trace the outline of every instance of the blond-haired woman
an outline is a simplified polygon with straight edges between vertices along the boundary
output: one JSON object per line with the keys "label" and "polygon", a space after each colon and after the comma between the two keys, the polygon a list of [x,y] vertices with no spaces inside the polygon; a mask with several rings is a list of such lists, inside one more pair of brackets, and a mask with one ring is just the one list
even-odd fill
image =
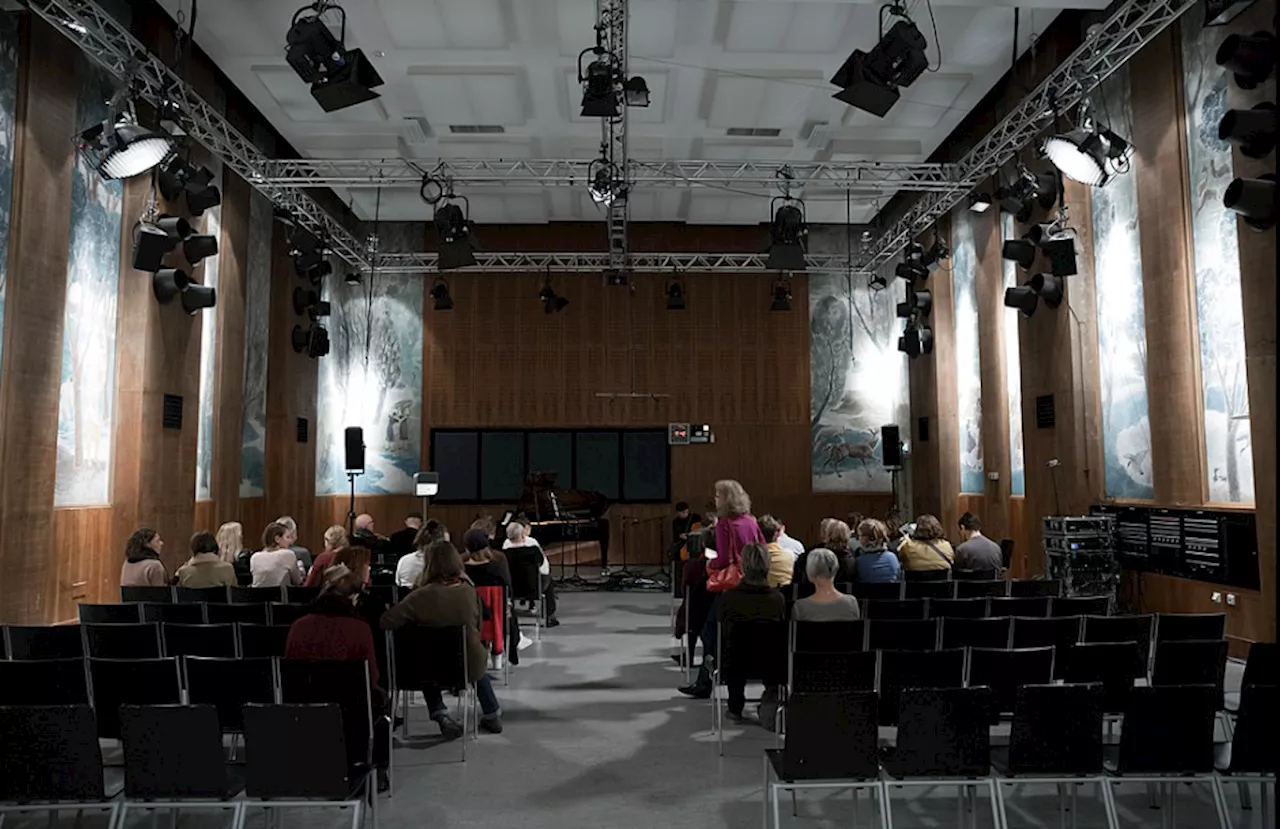
{"label": "blond-haired woman", "polygon": [[954,559],[954,552],[949,542],[945,539],[942,525],[934,515],[924,514],[917,517],[914,530],[897,548],[897,556],[903,570],[912,571],[950,570]]}
{"label": "blond-haired woman", "polygon": [[220,559],[233,565],[237,579],[237,583],[241,586],[248,586],[252,580],[250,568],[250,561],[253,551],[245,547],[243,539],[243,528],[241,523],[233,521],[222,524],[214,535],[218,548],[218,554]]}
{"label": "blond-haired woman", "polygon": [[349,540],[345,528],[339,525],[334,525],[325,530],[323,537],[325,546],[324,551],[315,558],[304,582],[305,587],[319,587],[324,585],[324,575],[327,568],[331,566],[337,551],[348,546]]}
{"label": "blond-haired woman", "polygon": [[888,549],[889,541],[889,531],[886,524],[876,519],[865,519],[858,526],[857,530],[860,549],[856,561],[858,581],[864,583],[897,582],[901,577],[901,565],[895,553]]}

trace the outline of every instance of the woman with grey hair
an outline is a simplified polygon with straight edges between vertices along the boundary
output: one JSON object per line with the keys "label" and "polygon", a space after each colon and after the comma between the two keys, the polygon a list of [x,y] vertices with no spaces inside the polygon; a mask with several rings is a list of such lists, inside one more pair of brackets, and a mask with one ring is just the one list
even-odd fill
{"label": "woman with grey hair", "polygon": [[834,552],[820,548],[807,553],[806,572],[808,580],[814,587],[814,594],[795,603],[792,617],[797,621],[851,621],[860,619],[860,608],[854,596],[841,593],[835,588],[834,581],[840,569],[840,562]]}

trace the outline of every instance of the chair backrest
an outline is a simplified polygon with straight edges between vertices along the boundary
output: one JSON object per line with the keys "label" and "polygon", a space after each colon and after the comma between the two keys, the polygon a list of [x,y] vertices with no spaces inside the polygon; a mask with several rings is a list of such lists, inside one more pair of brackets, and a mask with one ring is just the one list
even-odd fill
{"label": "chair backrest", "polygon": [[863,615],[867,620],[918,620],[928,618],[928,600],[921,598],[916,599],[884,600],[870,600],[865,603]]}
{"label": "chair backrest", "polygon": [[936,581],[929,581],[907,580],[903,586],[903,593],[904,599],[950,600],[954,598],[956,590],[956,584],[950,580]]}
{"label": "chair backrest", "polygon": [[[1063,651],[1080,641],[1082,621],[1079,617],[1046,618],[1013,618],[1011,641],[1012,648],[1021,648],[1053,646],[1057,649],[1059,667],[1061,667]],[[1061,678],[1061,671],[1055,671],[1055,678]]]}
{"label": "chair backrest", "polygon": [[1110,612],[1111,604],[1111,596],[1091,596],[1057,597],[1052,600],[1049,615],[1056,617],[1081,616],[1105,616]]}
{"label": "chair backrest", "polygon": [[878,699],[873,689],[838,693],[796,693],[787,702],[787,727],[782,759],[783,776],[790,780],[839,779],[861,780],[874,778],[879,774],[877,713]]}
{"label": "chair backrest", "polygon": [[166,623],[196,625],[205,623],[205,605],[193,603],[186,604],[168,603],[147,603],[140,603],[143,623]]}
{"label": "chair backrest", "polygon": [[1134,678],[1146,677],[1152,643],[1154,618],[1152,614],[1127,616],[1084,616],[1081,642],[1134,642],[1138,645],[1139,657],[1134,668]]}
{"label": "chair backrest", "polygon": [[1010,596],[1019,598],[1032,597],[1057,597],[1061,595],[1062,584],[1060,580],[1052,579],[1019,579],[1010,581],[1009,585],[1010,591]]}
{"label": "chair backrest", "polygon": [[368,764],[372,757],[372,705],[368,666],[363,660],[308,660],[282,659],[278,662],[281,702],[287,704],[337,704],[341,709],[348,765]]}
{"label": "chair backrest", "polygon": [[1012,558],[1015,548],[1015,543],[1013,539],[1005,538],[1000,540],[999,545],[1001,550],[1002,566],[1006,570],[1011,567]]}
{"label": "chair backrest", "polygon": [[743,680],[761,680],[767,685],[783,685],[787,678],[789,630],[786,621],[741,621],[721,624],[717,646],[720,652],[719,670],[723,677]]}
{"label": "chair backrest", "polygon": [[513,556],[508,553],[508,562],[512,580],[511,593],[513,600],[539,599],[542,594],[539,568],[541,563],[530,556],[519,555]]}
{"label": "chair backrest", "polygon": [[260,657],[232,659],[196,656],[185,656],[182,661],[189,703],[215,706],[222,731],[243,731],[242,707],[248,703],[271,704],[276,702],[276,685],[274,663],[271,658]]}
{"label": "chair backrest", "polygon": [[1009,746],[1009,774],[1078,775],[1094,775],[1102,772],[1103,688],[1097,684],[1069,684],[1065,685],[1027,684],[1017,688]]}
{"label": "chair backrest", "polygon": [[924,570],[909,570],[904,568],[902,572],[905,581],[947,581],[951,580],[951,568]]}
{"label": "chair backrest", "polygon": [[237,624],[237,632],[239,639],[240,653],[241,657],[284,657],[289,630],[287,626],[247,624]]}
{"label": "chair backrest", "polygon": [[900,694],[897,740],[893,755],[891,772],[897,776],[927,777],[934,776],[983,776],[990,772],[990,727],[992,691],[984,687],[905,687]]}
{"label": "chair backrest", "polygon": [[1056,671],[1066,682],[1079,683],[1100,683],[1103,688],[1103,703],[1105,713],[1122,713],[1128,704],[1134,685],[1133,664],[1140,658],[1138,646],[1134,642],[1109,643],[1080,643],[1057,651],[1057,662],[1062,670]]}
{"label": "chair backrest", "polygon": [[210,624],[192,625],[166,624],[161,627],[165,656],[174,657],[187,655],[226,658],[233,658],[237,656],[237,647],[236,626],[232,624]]}
{"label": "chair backrest", "polygon": [[92,699],[100,738],[118,739],[120,735],[119,708],[123,704],[144,705],[179,704],[182,700],[177,660],[172,658],[154,659],[109,659],[89,658]]}
{"label": "chair backrest", "polygon": [[969,653],[968,686],[988,686],[992,691],[993,714],[997,716],[1014,711],[1017,688],[1022,685],[1049,684],[1052,680],[1054,656],[1054,649],[1050,647],[1023,649],[1004,649],[972,648]]}
{"label": "chair backrest", "polygon": [[1223,639],[1211,640],[1166,641],[1157,643],[1151,678],[1151,685],[1195,685],[1210,684],[1218,689],[1218,707],[1222,708],[1227,657],[1228,653],[1227,642]]}
{"label": "chair backrest", "polygon": [[308,613],[310,605],[302,604],[290,604],[273,602],[266,605],[268,612],[270,624],[278,626],[290,626],[295,621]]}
{"label": "chair backrest", "polygon": [[468,686],[467,655],[465,628],[461,626],[445,627],[429,627],[418,625],[405,625],[391,632],[391,649],[395,688],[415,690],[428,686],[453,691],[460,690]]}
{"label": "chair backrest", "polygon": [[174,589],[175,602],[184,603],[225,604],[229,602],[229,587],[188,588],[179,586]]}
{"label": "chair backrest", "polygon": [[943,648],[971,647],[1004,649],[1009,647],[1013,620],[1007,617],[969,619],[965,618],[942,618],[942,632],[941,639]]}
{"label": "chair backrest", "polygon": [[133,624],[82,624],[81,629],[85,639],[85,652],[87,656],[108,659],[146,659],[159,658],[162,654],[159,629],[160,625],[153,623],[135,623]]}
{"label": "chair backrest", "polygon": [[128,799],[139,800],[201,798],[222,798],[229,794],[221,732],[216,708],[211,705],[176,705],[144,706],[122,705],[119,712],[125,776],[124,792]]}
{"label": "chair backrest", "polygon": [[64,626],[6,626],[3,631],[8,658],[15,660],[69,658],[83,659],[84,653],[84,643],[82,633],[78,625],[66,625]]}
{"label": "chair backrest", "polygon": [[981,580],[966,580],[957,581],[957,598],[983,598],[1008,596],[1009,582],[1001,579]]}
{"label": "chair backrest", "polygon": [[1134,773],[1178,774],[1209,773],[1214,769],[1214,730],[1217,707],[1215,699],[1217,689],[1211,685],[1190,685],[1186,686],[1137,687],[1132,690],[1125,712],[1117,768],[1119,774]]}
{"label": "chair backrest", "polygon": [[174,599],[173,589],[168,586],[121,586],[121,603],[172,603]]}
{"label": "chair backrest", "polygon": [[869,650],[933,650],[937,645],[938,619],[925,619],[923,620],[878,620],[868,622],[867,646]]}
{"label": "chair backrest", "polygon": [[88,705],[24,706],[0,707],[0,802],[64,801],[85,802],[105,799],[102,758],[94,723],[94,713]]}
{"label": "chair backrest", "polygon": [[904,582],[854,582],[851,593],[861,602],[870,601],[895,601],[901,599],[904,588]]}
{"label": "chair backrest", "polygon": [[284,601],[284,587],[245,587],[233,586],[228,589],[230,603],[268,603]]}
{"label": "chair backrest", "polygon": [[382,585],[374,584],[367,588],[370,595],[378,599],[384,604],[389,607],[397,603],[399,599],[399,595],[396,586],[393,584]]}
{"label": "chair backrest", "polygon": [[1219,640],[1225,637],[1226,613],[1156,613],[1155,632],[1156,642],[1198,640],[1196,641]]}
{"label": "chair backrest", "polygon": [[0,660],[0,706],[29,705],[62,706],[90,704],[83,658],[65,659],[16,660]]}
{"label": "chair backrest", "polygon": [[1254,684],[1274,686],[1280,685],[1280,645],[1273,642],[1253,642],[1250,647],[1241,682],[1241,687],[1247,687]]}
{"label": "chair backrest", "polygon": [[861,620],[828,622],[802,621],[793,622],[792,650],[810,652],[843,652],[862,651],[864,644],[865,623]]}
{"label": "chair backrest", "polygon": [[244,707],[246,758],[246,796],[257,799],[313,799],[342,800],[349,796],[352,788],[348,760],[349,752],[343,736],[346,730],[342,709],[338,704],[300,704],[266,705],[251,704]]}
{"label": "chair backrest", "polygon": [[1242,687],[1236,723],[1232,739],[1230,769],[1233,773],[1276,774],[1280,771],[1280,752],[1275,751],[1275,736],[1280,725],[1275,704],[1277,686],[1254,684]]}
{"label": "chair backrest", "polygon": [[792,654],[792,673],[789,685],[793,692],[811,692],[834,693],[857,690],[874,691],[878,658],[877,652],[868,651],[846,652],[812,652],[798,651]]}
{"label": "chair backrest", "polygon": [[78,616],[81,624],[121,624],[138,623],[142,621],[139,605],[135,603],[121,604],[100,604],[80,603],[78,607]]}
{"label": "chair backrest", "polygon": [[990,616],[997,617],[1001,616],[1012,617],[1045,618],[1049,616],[1050,597],[991,597],[988,601],[988,612]]}
{"label": "chair backrest", "polygon": [[249,624],[265,625],[269,624],[269,604],[232,604],[224,603],[212,603],[204,605],[207,623],[214,624],[242,623]]}
{"label": "chair backrest", "polygon": [[880,695],[880,724],[893,726],[898,721],[900,692],[905,688],[925,688],[962,687],[964,678],[965,651],[961,649],[932,651],[909,651],[885,650],[881,652],[878,683]]}
{"label": "chair backrest", "polygon": [[987,616],[987,598],[966,598],[964,599],[931,599],[929,603],[929,612],[931,617],[938,618],[954,618],[979,619]]}
{"label": "chair backrest", "polygon": [[299,605],[308,605],[314,602],[318,598],[322,588],[318,587],[290,586],[284,586],[285,600],[288,604]]}
{"label": "chair backrest", "polygon": [[998,579],[1000,574],[998,570],[982,570],[960,569],[953,568],[951,572],[953,581],[993,581]]}

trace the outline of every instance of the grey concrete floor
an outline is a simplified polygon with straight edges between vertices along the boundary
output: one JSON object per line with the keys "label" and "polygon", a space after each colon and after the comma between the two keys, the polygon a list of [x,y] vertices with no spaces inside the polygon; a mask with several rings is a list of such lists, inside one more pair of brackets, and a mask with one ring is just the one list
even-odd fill
{"label": "grey concrete floor", "polygon": [[[560,627],[543,633],[542,642],[524,651],[508,688],[496,683],[507,730],[499,736],[484,734],[469,744],[467,763],[460,763],[460,743],[441,743],[420,704],[411,709],[412,738],[395,748],[395,795],[381,800],[383,829],[427,827],[434,829],[556,829],[560,827],[636,829],[643,827],[715,829],[761,826],[762,749],[775,745],[775,737],[756,725],[728,729],[724,757],[718,757],[709,702],[686,699],[675,691],[684,675],[670,659],[669,598],[658,593],[568,593],[561,596]],[[954,788],[898,790],[893,796],[895,829],[962,826]],[[805,829],[854,826],[853,801],[845,794],[801,796],[798,819],[784,806],[783,826]],[[1009,803],[1010,829],[1059,827],[1058,796],[1053,786],[1021,788]],[[1161,812],[1150,808],[1142,785],[1126,785],[1117,790],[1123,827],[1161,828]],[[1208,791],[1182,786],[1177,809],[1177,826],[1192,829],[1217,825]],[[1093,791],[1081,789],[1077,828],[1107,825]],[[337,827],[351,824],[317,811],[292,815],[284,825],[291,827]],[[1234,786],[1227,792],[1236,829],[1262,827],[1260,809],[1242,813]],[[978,799],[978,827],[993,826],[985,794]],[[181,827],[226,826],[212,817],[183,818]],[[863,795],[860,826],[878,826],[873,808]],[[3,823],[3,829],[46,827],[42,818]],[[130,822],[130,828],[152,826],[146,818]],[[265,826],[262,818],[254,815],[248,826]],[[1238,667],[1232,667],[1232,680],[1238,684]]]}

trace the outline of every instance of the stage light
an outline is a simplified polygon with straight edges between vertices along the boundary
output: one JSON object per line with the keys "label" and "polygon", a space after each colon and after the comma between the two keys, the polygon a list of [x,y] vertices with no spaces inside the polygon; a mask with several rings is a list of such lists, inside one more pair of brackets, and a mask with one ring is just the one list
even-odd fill
{"label": "stage light", "polygon": [[928,67],[927,42],[913,22],[902,14],[903,19],[894,24],[870,52],[855,50],[831,79],[831,83],[842,88],[831,97],[882,118],[900,98],[899,88],[910,86]]}
{"label": "stage light", "polygon": [[[463,207],[455,203],[449,202],[438,207],[434,214],[434,225],[439,238],[438,269],[448,270],[477,265],[474,255],[474,245],[472,241],[472,226]],[[464,197],[463,204],[468,204]]]}
{"label": "stage light", "polygon": [[771,203],[784,202],[775,211],[770,230],[770,244],[765,268],[772,270],[805,271],[807,267],[804,244],[808,231],[803,210],[803,202],[783,197],[775,197]]}
{"label": "stage light", "polygon": [[951,252],[948,246],[939,238],[935,238],[933,245],[926,251],[925,251],[920,259],[920,264],[924,266],[929,272],[938,269],[943,261],[950,258]]}
{"label": "stage light", "polygon": [[588,187],[590,195],[594,203],[607,207],[612,204],[616,196],[611,166],[600,158],[592,165],[597,167],[592,175]]}
{"label": "stage light", "polygon": [[898,319],[911,319],[914,315],[914,307],[912,303],[908,302],[897,303],[895,314]]}
{"label": "stage light", "polygon": [[309,309],[319,301],[319,294],[314,290],[301,287],[295,287],[292,296],[292,304],[296,314],[301,316],[307,314]]}
{"label": "stage light", "polygon": [[1004,306],[1018,310],[1022,316],[1031,317],[1036,311],[1039,299],[1035,292],[1028,285],[1006,288],[1003,302]]}
{"label": "stage light", "polygon": [[1274,34],[1265,31],[1255,33],[1251,36],[1232,34],[1225,38],[1217,51],[1215,59],[1217,64],[1232,72],[1236,83],[1241,89],[1250,90],[1254,89],[1269,78],[1275,66],[1276,54],[1276,39]]}
{"label": "stage light", "polygon": [[979,193],[969,195],[969,210],[976,213],[984,213],[988,211],[992,205],[992,195],[985,193]]}
{"label": "stage light", "polygon": [[161,269],[163,257],[176,247],[178,240],[153,224],[142,222],[135,228],[132,252],[132,263],[135,270],[155,272]]}
{"label": "stage light", "polygon": [[325,24],[317,15],[301,17],[303,12],[308,11],[313,7],[306,7],[297,11],[286,37],[286,60],[303,81],[310,84],[321,78],[333,56],[342,51],[342,45]]}
{"label": "stage light", "polygon": [[[308,269],[297,271],[297,275],[308,280],[309,283],[318,288],[322,282],[324,277],[330,275],[333,269],[331,262],[322,259],[319,263]],[[295,258],[295,269],[297,265],[297,261]]]}
{"label": "stage light", "polygon": [[868,287],[874,291],[881,291],[888,287],[888,279],[880,273],[875,273],[870,276],[868,282]]}
{"label": "stage light", "polygon": [[1226,188],[1223,201],[1225,207],[1241,216],[1247,224],[1258,230],[1264,230],[1274,227],[1276,222],[1276,178],[1274,174],[1266,174],[1256,179],[1235,178]]}
{"label": "stage light", "polygon": [[433,284],[429,294],[433,301],[434,310],[439,311],[453,310],[454,303],[451,297],[447,283],[442,279],[437,278]]}
{"label": "stage light", "polygon": [[1062,278],[1050,273],[1036,273],[1026,285],[1051,309],[1055,309],[1060,306],[1064,295]]}
{"label": "stage light", "polygon": [[686,298],[684,288],[682,284],[679,280],[673,280],[667,285],[666,296],[666,304],[667,310],[686,310]]}
{"label": "stage light", "polygon": [[327,355],[330,350],[330,343],[327,330],[320,325],[313,325],[308,328],[304,328],[300,325],[295,325],[291,333],[291,344],[294,351],[298,353],[305,353],[313,359]]}
{"label": "stage light", "polygon": [[897,347],[899,351],[907,355],[909,359],[914,359],[922,355],[932,354],[933,348],[933,335],[931,329],[926,326],[911,324],[898,339]]}
{"label": "stage light", "polygon": [[617,269],[607,269],[604,274],[607,285],[614,287],[620,287],[629,285],[629,275],[625,270]]}
{"label": "stage light", "polygon": [[157,178],[158,188],[166,200],[171,203],[184,196],[189,210],[193,215],[198,215],[204,211],[221,203],[221,194],[217,187],[213,185],[214,173],[207,167],[196,167],[186,160],[176,156],[163,166]]}
{"label": "stage light", "polygon": [[361,273],[357,271],[350,272],[347,272],[344,276],[344,283],[349,286],[360,286],[363,282],[363,278]]}
{"label": "stage light", "polygon": [[545,314],[551,314],[560,312],[569,304],[569,300],[557,294],[551,286],[549,278],[539,293],[539,300],[542,302]]}
{"label": "stage light", "polygon": [[221,204],[221,195],[219,189],[214,186],[208,186],[196,191],[187,190],[186,201],[189,211],[194,215],[199,215],[205,210]]}
{"label": "stage light", "polygon": [[[286,60],[304,82],[309,83],[312,96],[327,113],[381,97],[372,89],[383,84],[383,80],[360,49],[347,50],[344,43],[345,37],[346,13],[340,6],[316,2],[295,12],[286,40]],[[336,38],[320,16],[329,11],[337,11],[341,16],[342,36]]]}
{"label": "stage light", "polygon": [[305,228],[295,227],[288,239],[289,252],[293,260],[295,271],[300,276],[305,276],[307,272],[321,265],[324,261],[324,248],[319,239]]}
{"label": "stage light", "polygon": [[930,315],[932,308],[932,296],[930,291],[926,290],[918,290],[914,292],[912,297],[915,310],[922,316],[926,317]]}
{"label": "stage light", "polygon": [[192,235],[192,228],[187,220],[181,217],[161,214],[154,225],[172,239],[177,240],[186,239]]}
{"label": "stage light", "polygon": [[181,293],[181,304],[185,312],[189,315],[194,315],[205,308],[212,308],[216,306],[216,288],[197,284],[191,284]]}
{"label": "stage light", "polygon": [[910,282],[927,279],[930,270],[918,260],[909,260],[898,264],[895,268],[895,276]]}
{"label": "stage light", "polygon": [[291,346],[296,353],[301,353],[307,350],[310,340],[310,330],[304,328],[300,325],[295,325],[291,333]]}
{"label": "stage light", "polygon": [[644,78],[640,76],[633,76],[623,84],[623,88],[626,105],[632,107],[648,107],[650,103],[650,91]]}
{"label": "stage light", "polygon": [[191,281],[186,272],[179,269],[160,269],[153,274],[153,294],[161,304],[167,304],[190,287]]}
{"label": "stage light", "polygon": [[1276,146],[1277,112],[1275,104],[1268,102],[1257,103],[1251,110],[1228,110],[1220,121],[1218,129],[1218,138],[1239,146],[1246,157],[1258,159],[1267,156]]}
{"label": "stage light", "polygon": [[582,55],[598,50],[597,54],[604,56],[602,47],[596,47],[596,50],[587,50],[579,56],[579,72],[578,79],[584,88],[581,104],[581,117],[599,117],[612,118],[618,116],[618,100],[614,84],[614,72],[609,60],[602,57],[590,62],[584,73],[581,68]]}
{"label": "stage light", "polygon": [[775,280],[772,290],[772,298],[770,310],[776,312],[783,312],[791,310],[791,301],[792,297],[789,280],[783,279]]}
{"label": "stage light", "polygon": [[1225,26],[1254,4],[1257,0],[1207,0],[1203,27]]}
{"label": "stage light", "polygon": [[121,119],[111,126],[109,121],[98,124],[81,133],[79,137],[81,150],[94,153],[97,159],[96,168],[104,179],[125,179],[147,172],[163,162],[174,152],[173,137],[162,131],[153,131],[145,128],[126,117]]}
{"label": "stage light", "polygon": [[1013,261],[1025,269],[1030,267],[1037,255],[1037,246],[1025,238],[1005,241],[1002,247],[1002,258],[1009,261]]}
{"label": "stage light", "polygon": [[210,235],[190,235],[183,242],[184,255],[188,263],[193,266],[205,258],[216,255],[218,251],[218,242],[217,237]]}
{"label": "stage light", "polygon": [[1087,125],[1053,137],[1044,142],[1042,149],[1049,160],[1064,176],[1080,183],[1097,187],[1104,186],[1115,175],[1128,172],[1133,152],[1132,145],[1109,129]]}
{"label": "stage light", "polygon": [[347,51],[326,79],[312,85],[311,94],[325,112],[332,112],[379,98],[381,94],[371,90],[384,84],[379,74],[359,48]]}

